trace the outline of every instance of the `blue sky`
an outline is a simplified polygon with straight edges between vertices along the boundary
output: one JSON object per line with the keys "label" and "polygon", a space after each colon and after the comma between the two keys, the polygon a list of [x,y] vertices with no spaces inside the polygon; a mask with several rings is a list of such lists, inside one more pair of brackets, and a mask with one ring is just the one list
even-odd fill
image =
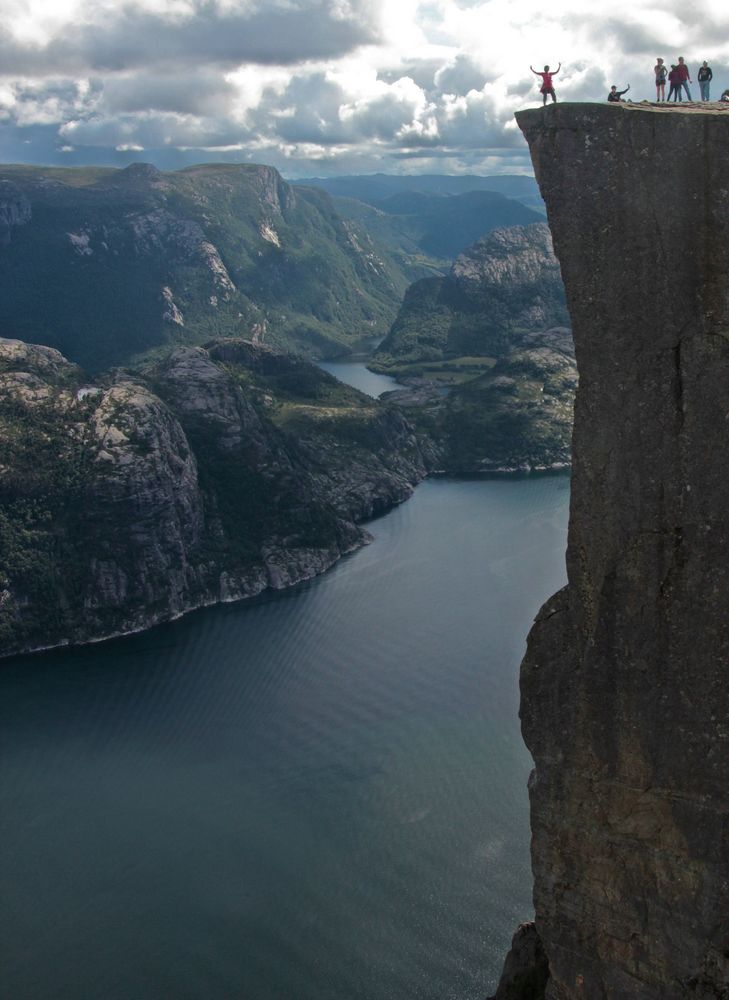
{"label": "blue sky", "polygon": [[604,100],[611,82],[623,89],[629,82],[634,100],[653,97],[652,67],[658,54],[670,62],[683,54],[694,73],[700,59],[709,59],[715,72],[715,97],[729,82],[729,14],[717,0],[683,4],[668,12],[665,4],[619,0],[586,6],[583,0],[485,0],[165,0],[0,0],[0,161],[71,165],[94,163],[121,165],[140,159],[167,169],[212,159],[270,163],[289,177],[384,171],[398,173],[529,172],[525,148],[512,113],[540,101],[529,65],[564,64],[555,82],[560,100]]}

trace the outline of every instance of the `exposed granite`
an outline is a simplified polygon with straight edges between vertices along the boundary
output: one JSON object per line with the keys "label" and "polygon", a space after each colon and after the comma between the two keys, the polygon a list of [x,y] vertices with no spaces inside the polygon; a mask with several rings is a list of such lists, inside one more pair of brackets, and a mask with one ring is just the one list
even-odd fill
{"label": "exposed granite", "polygon": [[347,387],[309,363],[243,342],[228,341],[217,355],[217,346],[180,348],[142,373],[114,372],[87,385],[82,371],[53,349],[0,339],[0,655],[69,643],[78,643],[143,629],[202,605],[250,596],[268,587],[279,590],[320,573],[370,538],[356,523],[405,499],[426,472],[413,432],[401,414]]}
{"label": "exposed granite", "polygon": [[522,671],[522,725],[536,767],[530,783],[536,923],[552,969],[546,996],[560,1000],[725,1000],[729,995],[729,553],[727,422],[729,410],[729,183],[729,118],[716,109],[560,104],[516,116],[530,146],[567,292],[580,377],[575,413],[572,503],[567,560],[569,585],[544,606],[531,633]]}
{"label": "exposed granite", "polygon": [[546,984],[549,977],[549,970],[546,955],[533,921],[520,924],[513,937],[510,951],[507,956],[496,994],[489,1000],[543,1000]]}
{"label": "exposed granite", "polygon": [[446,276],[426,278],[416,282],[408,289],[397,317],[387,336],[377,348],[370,365],[373,370],[387,373],[414,374],[418,365],[461,357],[497,357],[509,350],[521,334],[568,323],[563,284],[548,225],[540,223],[494,230],[461,253]]}
{"label": "exposed granite", "polygon": [[15,227],[20,227],[26,225],[31,221],[32,215],[31,205],[27,197],[10,181],[0,181],[0,246],[7,246],[11,241],[11,230]]}
{"label": "exposed granite", "polygon": [[412,376],[402,379],[406,388],[383,393],[379,399],[401,409],[420,434],[420,449],[431,472],[461,475],[523,473],[566,470],[569,466],[574,397],[577,383],[577,372],[570,329],[557,327],[515,336],[511,347],[496,360],[482,366],[486,371],[443,391],[430,379]]}
{"label": "exposed granite", "polygon": [[445,401],[445,444],[442,462],[448,471],[461,474],[558,471],[570,466],[570,446],[577,375],[571,332],[564,327],[529,333],[517,339],[510,351],[499,358],[490,371],[454,388]]}

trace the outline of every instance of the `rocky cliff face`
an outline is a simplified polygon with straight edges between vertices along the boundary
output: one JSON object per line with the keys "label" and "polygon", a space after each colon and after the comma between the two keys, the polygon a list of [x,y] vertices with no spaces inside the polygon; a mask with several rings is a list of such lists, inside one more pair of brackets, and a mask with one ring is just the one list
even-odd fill
{"label": "rocky cliff face", "polygon": [[552,970],[547,996],[561,1000],[729,998],[729,551],[727,422],[729,410],[729,185],[729,116],[718,110],[563,104],[518,114],[545,201],[571,313],[580,379],[575,412],[572,507],[567,558],[569,585],[544,606],[533,629],[522,671],[522,728],[536,765],[531,784],[536,921]]}
{"label": "rocky cliff face", "polygon": [[554,328],[524,335],[486,373],[455,387],[444,401],[443,427],[445,442],[443,461],[446,471],[465,474],[485,472],[526,472],[565,469],[569,468],[574,399],[577,377],[571,333],[567,328]]}
{"label": "rocky cliff face", "polygon": [[0,339],[0,655],[139,630],[201,605],[251,596],[266,588],[282,588],[322,572],[369,537],[356,523],[407,498],[425,470],[416,440],[402,415],[341,384],[309,363],[239,341],[182,348],[136,375],[118,372],[87,382],[82,371],[53,349]]}
{"label": "rocky cliff face", "polygon": [[447,276],[426,278],[410,286],[394,324],[374,356],[372,369],[384,371],[400,370],[409,364],[463,356],[498,356],[509,350],[518,334],[569,324],[559,266],[554,253],[548,225],[540,223],[494,230],[459,255]]}

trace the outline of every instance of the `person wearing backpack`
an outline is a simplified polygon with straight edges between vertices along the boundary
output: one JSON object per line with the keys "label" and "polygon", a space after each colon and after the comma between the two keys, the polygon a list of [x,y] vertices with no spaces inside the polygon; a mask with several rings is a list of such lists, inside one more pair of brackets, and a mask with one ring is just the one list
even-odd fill
{"label": "person wearing backpack", "polygon": [[670,86],[667,101],[670,102],[673,96],[674,103],[682,100],[680,92],[680,83],[678,71],[678,67],[672,63],[670,72],[668,74],[668,79]]}

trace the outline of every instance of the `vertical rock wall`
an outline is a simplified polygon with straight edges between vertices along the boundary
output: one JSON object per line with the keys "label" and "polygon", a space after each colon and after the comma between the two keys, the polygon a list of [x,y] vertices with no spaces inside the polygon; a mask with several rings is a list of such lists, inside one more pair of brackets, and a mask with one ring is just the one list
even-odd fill
{"label": "vertical rock wall", "polygon": [[580,382],[576,404],[567,587],[544,606],[532,631],[522,671],[522,723],[536,767],[530,784],[537,925],[549,958],[552,976],[547,995],[561,1000],[729,998],[729,111],[562,104],[517,115],[529,144],[561,267],[572,317]]}

